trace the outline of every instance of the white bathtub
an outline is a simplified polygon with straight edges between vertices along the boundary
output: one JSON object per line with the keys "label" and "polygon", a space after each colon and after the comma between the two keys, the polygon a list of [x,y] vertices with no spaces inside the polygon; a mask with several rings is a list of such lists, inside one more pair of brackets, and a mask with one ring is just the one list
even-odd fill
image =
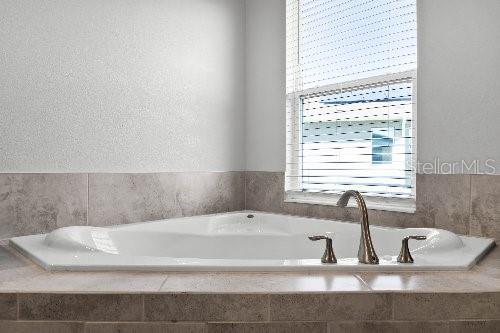
{"label": "white bathtub", "polygon": [[[380,259],[380,265],[359,264],[356,259],[360,235],[360,224],[255,212],[236,212],[224,214],[171,219],[103,228],[80,226],[62,228],[47,234],[11,238],[10,244],[48,270],[134,270],[189,271],[288,271],[311,270],[354,271],[447,270],[468,270],[494,245],[493,239],[459,236],[451,232],[439,229],[419,228],[400,229],[371,226],[371,233],[375,249]],[[333,247],[338,260],[338,264],[322,264],[320,260],[325,246],[324,241],[312,242],[306,236],[327,234],[333,238]],[[398,264],[396,258],[400,251],[402,238],[409,235],[426,235],[427,241],[410,241],[410,248],[415,262],[411,264]]]}

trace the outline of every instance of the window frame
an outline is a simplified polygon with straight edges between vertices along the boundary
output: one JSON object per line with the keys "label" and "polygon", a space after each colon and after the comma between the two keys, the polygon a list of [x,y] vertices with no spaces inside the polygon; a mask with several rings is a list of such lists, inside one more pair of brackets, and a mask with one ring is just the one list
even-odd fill
{"label": "window frame", "polygon": [[[377,76],[346,82],[331,84],[292,92],[286,94],[287,117],[286,154],[285,193],[284,202],[329,205],[335,205],[341,194],[319,193],[302,191],[301,180],[301,166],[300,150],[302,139],[302,120],[301,99],[308,95],[318,94],[346,89],[362,88],[380,83],[412,79],[412,163],[411,168],[412,196],[408,198],[400,198],[377,196],[364,196],[367,208],[371,209],[413,213],[416,209],[416,176],[417,154],[417,69],[408,71]],[[351,202],[348,206],[355,207],[355,203]],[[297,165],[293,170],[290,165]]]}

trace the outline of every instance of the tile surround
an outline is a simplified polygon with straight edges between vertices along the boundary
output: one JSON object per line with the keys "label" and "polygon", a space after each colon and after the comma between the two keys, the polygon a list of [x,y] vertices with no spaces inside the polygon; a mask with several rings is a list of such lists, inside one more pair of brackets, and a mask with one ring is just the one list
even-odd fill
{"label": "tile surround", "polygon": [[375,321],[370,322],[362,321],[353,321],[349,322],[329,322],[329,333],[405,333],[416,333],[437,332],[441,333],[448,332],[448,327],[449,323],[443,321],[431,322],[417,322],[419,321],[407,322]]}
{"label": "tile surround", "polygon": [[[435,292],[454,292],[458,291],[467,292],[474,292],[497,291],[500,287],[500,274],[491,275],[481,270],[461,272],[459,274],[447,272],[415,272],[411,274],[397,273],[374,273],[365,272],[356,274],[371,290],[385,292],[390,291]],[[453,276],[452,280],[449,279]]]}
{"label": "tile surround", "polygon": [[[204,273],[194,274],[106,272],[92,273],[48,273],[0,246],[0,332],[137,332],[143,330],[154,332],[419,332],[431,331],[454,332],[500,332],[500,251],[496,250],[470,272],[421,274],[417,273],[387,274],[362,273],[345,275],[322,273],[284,274]],[[283,203],[283,173],[251,172],[236,173],[154,174],[0,175],[0,236],[48,231],[70,223],[104,225],[179,216],[245,209],[251,209],[323,218],[356,219],[356,210],[324,206]],[[472,175],[419,175],[417,179],[418,202],[416,214],[370,211],[372,223],[395,226],[411,225],[440,227],[463,233],[499,237],[500,177]]]}
{"label": "tile surround", "polygon": [[202,323],[150,323],[139,322],[135,323],[85,323],[85,333],[138,333],[142,332],[153,333],[206,333],[207,331],[206,325]]}
{"label": "tile surround", "polygon": [[[111,317],[105,313],[104,307],[96,304],[95,300],[101,300],[108,307],[110,295],[102,294],[90,295],[95,301],[88,303],[89,295],[71,294],[29,294],[29,298],[43,298],[51,302],[42,302],[32,306],[32,312],[48,314],[62,306],[69,307],[70,311],[59,309],[57,316],[50,315],[27,317],[22,309],[24,294],[18,294],[20,310],[18,316],[7,320],[0,320],[0,332],[85,332],[89,333],[128,332],[244,332],[399,332],[496,332],[500,327],[499,299],[500,292],[486,293],[347,293],[320,294],[316,293],[296,294],[240,294],[236,295],[220,294],[173,294],[168,296],[181,296],[176,301],[162,295],[135,295],[142,298],[143,308],[138,310],[145,315],[142,319],[132,316]],[[164,311],[166,307],[170,307],[169,311],[177,315],[155,317],[160,312]],[[270,300],[267,306],[260,302],[255,302],[256,297]],[[80,301],[74,302],[61,301],[62,297]],[[78,308],[85,309],[82,314],[73,312]],[[129,309],[123,304],[119,305],[125,307],[124,311],[129,314]],[[254,297],[254,301],[248,302],[249,297]],[[122,297],[126,295],[113,295]]]}
{"label": "tile surround", "polygon": [[87,225],[102,226],[184,216],[243,210],[245,203],[245,172],[181,172],[174,173],[116,174],[111,173],[93,174],[0,174],[0,239],[24,235],[49,232],[59,227],[75,225]]}
{"label": "tile surround", "polygon": [[325,333],[327,329],[327,322],[280,322],[276,323],[208,323],[208,333],[230,333],[234,332],[245,333],[301,333],[305,332],[310,333]]}
{"label": "tile surround", "polygon": [[474,321],[453,321],[449,323],[449,332],[452,333],[489,333],[500,332],[500,320],[478,320]]}
{"label": "tile surround", "polygon": [[[0,174],[0,239],[29,234],[48,232],[62,226],[85,225],[103,226],[175,217],[234,211],[246,209],[311,217],[350,220],[357,220],[357,210],[353,208],[344,209],[332,206],[284,203],[284,173],[280,172],[247,171],[243,172],[196,172],[125,174],[102,173],[92,174]],[[419,175],[417,177],[417,212],[412,214],[374,210],[370,211],[371,224],[400,227],[407,226],[444,228],[458,233],[500,238],[500,176],[484,175]]]}
{"label": "tile surround", "polygon": [[487,333],[498,332],[500,327],[500,320],[459,320],[457,321],[348,321],[326,322],[268,322],[254,323],[244,322],[240,323],[222,322],[197,323],[187,322],[172,323],[164,322],[157,323],[137,322],[74,322],[60,321],[56,322],[40,321],[0,321],[0,332],[5,333],[135,333],[143,332],[154,333],[230,333],[236,332],[241,333],[300,333],[304,332],[311,333],[421,333],[428,332],[451,333]]}
{"label": "tile surround", "polygon": [[431,174],[427,175],[417,174],[416,194],[417,198],[416,224],[423,227],[427,226],[437,228],[443,228],[461,234],[469,234],[470,206],[470,175],[445,175]]}
{"label": "tile surround", "polygon": [[0,320],[16,319],[17,313],[17,300],[15,295],[13,294],[0,294]]}
{"label": "tile surround", "polygon": [[392,298],[390,294],[374,293],[337,293],[333,294],[285,294],[271,295],[270,304],[271,310],[270,317],[272,321],[303,321],[312,320],[316,321],[347,320],[389,320],[392,316]]}
{"label": "tile surround", "polygon": [[500,241],[500,176],[495,177],[482,175],[471,175],[471,235],[487,235]]}
{"label": "tile surround", "polygon": [[44,294],[34,294],[24,293],[18,295],[18,318],[21,320],[39,320],[52,321],[57,320],[80,321],[138,321],[142,319],[143,307],[143,300],[140,295],[126,294]]}
{"label": "tile surround", "polygon": [[145,296],[144,303],[145,319],[148,321],[263,321],[269,319],[269,299],[267,295],[253,294],[181,294],[169,294],[149,295]]}
{"label": "tile surround", "polygon": [[38,321],[0,321],[0,332],[5,333],[73,333],[84,333],[84,324],[80,322],[60,322]]}
{"label": "tile surround", "polygon": [[[417,179],[417,210],[414,214],[374,210],[369,211],[371,224],[398,227],[432,227],[446,229],[460,234],[477,235],[494,238],[500,241],[500,176],[486,175],[426,175],[418,174]],[[292,203],[284,203],[284,172],[264,172],[246,171],[246,208],[252,210],[280,213],[311,217],[347,220],[357,220],[357,211],[353,208],[341,208],[333,206]]]}
{"label": "tile surround", "polygon": [[441,320],[478,319],[500,319],[500,293],[496,292],[488,293],[433,293],[396,293],[393,295],[394,299],[394,311],[393,316],[395,320],[420,320],[424,321]]}
{"label": "tile surround", "polygon": [[87,174],[0,174],[0,238],[39,233],[65,226],[78,225],[85,225],[87,220]]}
{"label": "tile surround", "polygon": [[285,273],[287,274],[269,272],[263,273],[212,273],[191,272],[187,273],[170,273],[163,284],[160,289],[161,292],[182,292],[187,290],[200,293],[207,293],[215,290],[226,293],[252,293],[279,292],[315,292],[319,290],[326,292],[331,292],[340,290],[349,291],[365,291],[369,290],[362,280],[351,274],[347,274],[337,273],[333,275],[328,273],[319,272],[311,275],[306,272],[302,273]]}
{"label": "tile surround", "polygon": [[89,225],[99,226],[156,220],[166,218],[197,215],[240,210],[244,209],[244,172],[229,172],[217,173],[207,172],[205,173],[167,173],[145,174],[89,174]]}

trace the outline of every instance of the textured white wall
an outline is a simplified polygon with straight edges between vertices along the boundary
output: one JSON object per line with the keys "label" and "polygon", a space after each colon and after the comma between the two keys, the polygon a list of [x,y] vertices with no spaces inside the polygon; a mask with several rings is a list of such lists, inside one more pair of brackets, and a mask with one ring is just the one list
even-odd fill
{"label": "textured white wall", "polygon": [[500,174],[500,98],[500,0],[419,0],[419,15],[418,20],[419,40],[418,103],[418,159],[423,162],[433,161],[438,158],[443,161],[480,160],[485,172],[489,170],[484,167],[484,160],[495,159],[496,174]]}
{"label": "textured white wall", "polygon": [[285,47],[286,43],[285,36],[285,12],[286,8],[284,0],[246,0],[246,7],[246,166],[247,170],[266,170],[270,171],[279,170],[284,170],[285,156],[285,136],[286,126],[285,103],[285,64],[286,60]]}
{"label": "textured white wall", "polygon": [[[469,165],[477,159],[483,172],[492,170],[484,165],[487,159],[495,159],[496,173],[500,174],[500,150],[499,146],[500,120],[500,0],[418,0],[419,55],[418,108],[418,160],[432,163],[438,158],[443,162],[457,162],[463,160]],[[246,73],[247,91],[246,142],[247,158],[247,170],[266,171],[282,171],[285,167],[285,89],[284,85],[285,57],[285,0],[246,0],[247,38],[247,66]],[[445,164],[443,171],[448,171]]]}
{"label": "textured white wall", "polygon": [[[86,0],[1,0],[0,6],[0,172],[87,172],[211,171],[240,170],[246,168],[250,170],[279,171],[285,168],[285,82],[285,0],[245,0],[245,7],[242,0]],[[500,131],[500,112],[497,94],[500,90],[500,0],[482,0],[480,6],[476,0],[419,0],[419,69],[418,152],[420,161],[453,161],[494,158],[500,174],[500,153],[497,136]]]}
{"label": "textured white wall", "polygon": [[244,1],[229,0],[1,0],[0,5],[0,172],[88,172],[209,171],[244,170],[244,147]]}

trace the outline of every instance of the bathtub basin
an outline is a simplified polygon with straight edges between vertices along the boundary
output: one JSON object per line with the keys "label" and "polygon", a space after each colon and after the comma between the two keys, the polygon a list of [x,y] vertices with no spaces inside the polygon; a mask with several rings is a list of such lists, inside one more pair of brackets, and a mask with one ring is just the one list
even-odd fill
{"label": "bathtub basin", "polygon": [[[380,265],[359,264],[356,259],[360,235],[360,224],[356,223],[307,218],[247,211],[192,217],[178,218],[116,226],[104,228],[85,226],[63,227],[50,233],[12,238],[9,244],[48,270],[90,271],[103,270],[203,271],[291,271],[314,270],[351,271],[389,271],[468,270],[495,244],[493,240],[484,238],[460,236],[445,230],[426,228],[412,228],[402,229],[371,226],[372,240],[380,260]],[[415,263],[402,265],[395,260],[401,248],[401,239],[409,235],[426,235],[427,241],[410,241],[410,247]],[[325,246],[323,241],[313,242],[307,239],[311,235],[328,235],[333,238],[333,247],[338,260],[338,264],[322,264],[320,260]]]}

